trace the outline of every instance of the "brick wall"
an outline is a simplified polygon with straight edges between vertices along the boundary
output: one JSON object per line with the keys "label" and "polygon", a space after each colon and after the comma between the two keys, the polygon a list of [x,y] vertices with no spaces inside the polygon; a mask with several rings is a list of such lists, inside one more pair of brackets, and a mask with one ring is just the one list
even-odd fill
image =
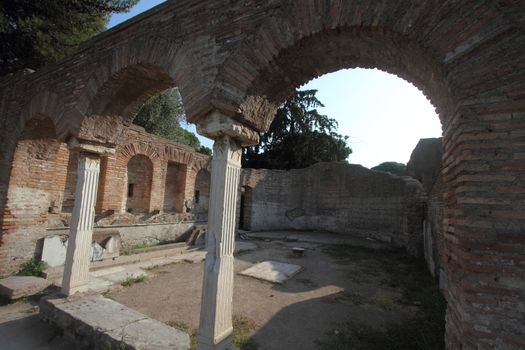
{"label": "brick wall", "polygon": [[369,170],[361,166],[342,163],[319,163],[308,168],[287,171],[259,169],[243,169],[241,184],[252,195],[244,196],[244,222],[248,221],[252,230],[292,229],[311,230],[325,230],[345,234],[353,234],[364,237],[370,237],[391,243],[396,246],[405,247],[411,254],[417,254],[422,232],[423,210],[425,194],[420,183],[412,179]]}
{"label": "brick wall", "polygon": [[0,247],[0,276],[18,270],[20,265],[35,255],[38,240],[46,235],[45,230],[49,214],[60,212],[62,204],[67,175],[66,171],[69,158],[69,153],[65,144],[55,140],[54,127],[50,119],[34,119],[28,124],[17,145],[11,166],[11,176],[8,189],[6,207],[4,211],[3,241]]}
{"label": "brick wall", "polygon": [[[39,112],[53,119],[60,141],[69,136],[109,145],[117,144],[123,130],[142,103],[153,94],[178,83],[189,121],[196,122],[213,111],[233,116],[260,131],[269,126],[278,105],[297,87],[317,76],[342,69],[357,67],[378,68],[402,77],[421,89],[436,107],[444,130],[443,199],[443,232],[448,283],[447,348],[525,348],[523,314],[525,299],[523,264],[524,239],[525,163],[523,140],[525,113],[524,73],[525,67],[525,8],[520,0],[409,1],[317,1],[269,0],[227,2],[218,0],[170,1],[83,44],[76,53],[60,62],[32,73],[23,71],[0,79],[0,241],[4,242],[12,223],[7,205],[7,185],[17,142],[27,122]],[[106,187],[100,206],[122,209],[120,193],[113,193]],[[161,205],[164,197],[161,186],[159,193]],[[108,169],[122,165],[110,164],[108,156]]]}
{"label": "brick wall", "polygon": [[[70,213],[73,209],[77,175],[78,151],[69,150],[65,143],[56,140],[53,125],[50,120],[35,119],[29,124],[17,145],[12,164],[6,206],[4,210],[2,244],[0,248],[0,276],[12,273],[37,252],[37,241],[47,235],[46,227],[62,225],[60,213]],[[115,154],[103,156],[101,160],[101,167],[96,209],[99,214],[111,210],[122,212],[131,207],[134,212],[150,212],[154,210],[186,211],[185,202],[192,208],[196,175],[198,171],[209,167],[207,156],[196,153],[188,147],[148,134],[141,127],[132,126],[126,132],[124,144],[117,146]],[[128,183],[134,183],[134,197],[128,197]],[[163,189],[168,184],[168,193]]]}
{"label": "brick wall", "polygon": [[149,158],[143,155],[135,155],[128,161],[126,175],[126,186],[123,194],[126,198],[125,210],[131,212],[149,212],[153,172],[153,165]]}

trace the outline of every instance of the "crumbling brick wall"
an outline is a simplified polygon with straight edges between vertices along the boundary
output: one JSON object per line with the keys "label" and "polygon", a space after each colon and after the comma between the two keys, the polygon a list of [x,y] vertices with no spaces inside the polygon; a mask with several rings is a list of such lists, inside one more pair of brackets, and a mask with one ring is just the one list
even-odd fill
{"label": "crumbling brick wall", "polygon": [[306,230],[324,230],[373,238],[391,243],[395,246],[404,247],[412,254],[418,253],[422,227],[424,203],[426,196],[421,184],[414,179],[373,171],[360,166],[343,163],[319,163],[308,168],[292,170],[243,169],[241,185],[250,191],[251,203],[245,203],[245,215],[249,215],[251,230],[293,229]]}
{"label": "crumbling brick wall", "polygon": [[[14,272],[37,252],[37,241],[46,236],[48,227],[63,226],[61,213],[70,213],[73,208],[77,176],[78,151],[68,149],[67,143],[56,140],[53,124],[50,120],[35,119],[30,122],[17,145],[11,168],[6,207],[3,211],[2,236],[3,243],[0,247],[0,276]],[[101,167],[96,209],[99,214],[111,210],[122,212],[130,206],[145,212],[163,209],[165,200],[164,187],[171,178],[166,178],[168,163],[178,164],[178,184],[169,196],[174,196],[175,208],[168,208],[181,212],[185,211],[183,204],[187,201],[192,204],[197,173],[202,169],[209,169],[209,157],[195,152],[189,147],[149,134],[139,127],[131,126],[126,132],[125,141],[122,145],[118,145],[114,154],[101,157]],[[135,182],[140,186],[146,184],[142,194],[135,192],[138,203],[128,203],[127,189],[127,164],[134,156],[146,162],[154,163],[152,171],[145,171],[148,166],[139,166]]]}

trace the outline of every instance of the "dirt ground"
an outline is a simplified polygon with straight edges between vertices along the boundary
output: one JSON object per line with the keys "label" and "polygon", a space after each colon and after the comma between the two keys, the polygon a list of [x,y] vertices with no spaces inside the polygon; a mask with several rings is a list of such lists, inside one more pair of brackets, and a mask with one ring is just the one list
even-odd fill
{"label": "dirt ground", "polygon": [[[394,254],[357,248],[342,250],[337,247],[310,243],[256,241],[259,249],[236,256],[235,265],[236,273],[264,260],[271,260],[301,265],[305,269],[282,285],[278,285],[235,274],[234,314],[252,319],[258,325],[252,335],[260,350],[273,349],[317,349],[316,340],[339,333],[338,328],[342,322],[351,321],[380,328],[389,322],[395,323],[412,316],[419,310],[420,302],[405,301],[401,280],[407,278],[411,266]],[[112,293],[110,297],[153,318],[166,323],[187,325],[191,329],[198,329],[203,264],[179,263],[150,270],[152,276],[145,281]],[[305,257],[294,257],[291,253],[291,247],[306,247]]]}

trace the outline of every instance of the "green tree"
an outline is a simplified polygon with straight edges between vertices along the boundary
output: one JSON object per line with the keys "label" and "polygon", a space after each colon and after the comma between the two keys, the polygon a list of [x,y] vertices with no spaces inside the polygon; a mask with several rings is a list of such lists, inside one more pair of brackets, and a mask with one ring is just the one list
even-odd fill
{"label": "green tree", "polygon": [[307,167],[318,162],[329,161],[343,161],[353,152],[346,144],[347,136],[340,135],[336,131],[338,125],[337,121],[319,113],[316,108],[324,106],[315,96],[317,90],[298,91],[279,108],[268,132],[260,134],[261,142],[255,146],[244,148],[243,153],[243,166],[254,168],[286,169]]}
{"label": "green tree", "polygon": [[72,53],[80,43],[105,30],[109,17],[111,13],[125,12],[138,2],[137,0],[2,0],[0,23],[0,76],[24,68],[37,69],[45,65],[56,61]]}
{"label": "green tree", "polygon": [[405,164],[392,161],[387,161],[389,162],[384,162],[376,166],[371,168],[373,170],[390,173],[401,176],[405,174],[406,170],[406,166]]}
{"label": "green tree", "polygon": [[185,144],[193,148],[200,153],[211,155],[211,149],[201,145],[196,135],[182,127],[181,124],[186,123],[184,111],[180,94],[177,88],[172,88],[158,94],[149,99],[142,107],[136,116],[133,122],[135,124],[144,127],[147,132],[178,142]]}

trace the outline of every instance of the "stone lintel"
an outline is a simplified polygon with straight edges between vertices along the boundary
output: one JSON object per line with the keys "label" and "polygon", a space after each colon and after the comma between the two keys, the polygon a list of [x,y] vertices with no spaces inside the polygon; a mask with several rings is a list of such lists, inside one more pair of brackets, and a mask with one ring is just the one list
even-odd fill
{"label": "stone lintel", "polygon": [[68,148],[72,150],[77,150],[83,152],[101,155],[115,154],[115,147],[111,147],[106,145],[93,143],[94,142],[88,142],[83,140],[79,140],[73,137],[68,142]]}
{"label": "stone lintel", "polygon": [[197,125],[197,132],[202,135],[210,138],[216,140],[224,136],[228,136],[238,141],[243,146],[247,146],[254,145],[259,143],[259,136],[256,131],[233,119],[217,111],[213,111],[207,116],[199,121]]}

